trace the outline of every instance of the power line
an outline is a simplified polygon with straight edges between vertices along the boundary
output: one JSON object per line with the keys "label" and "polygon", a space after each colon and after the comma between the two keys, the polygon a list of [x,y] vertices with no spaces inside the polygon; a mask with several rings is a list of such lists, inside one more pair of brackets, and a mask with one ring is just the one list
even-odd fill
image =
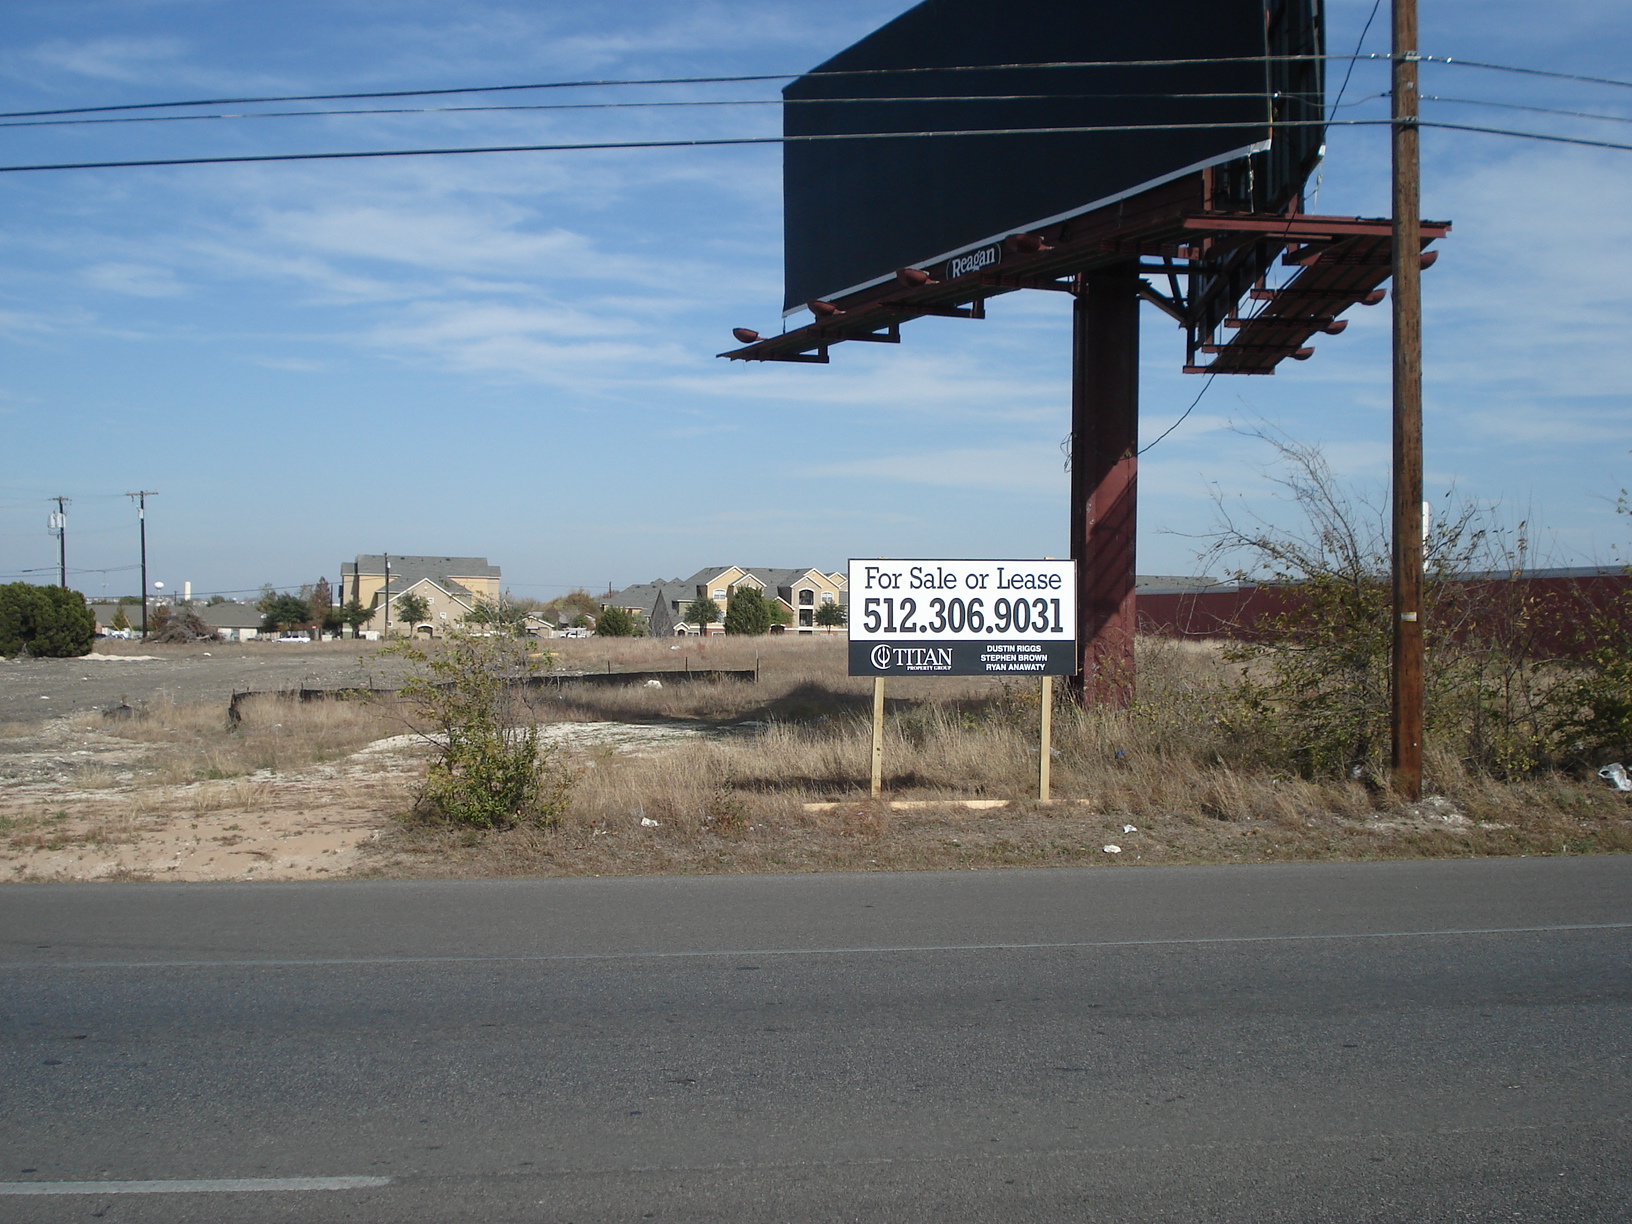
{"label": "power line", "polygon": [[[1416,56],[1418,62],[1468,67],[1514,74],[1535,76],[1551,79],[1566,80],[1624,88],[1632,88],[1632,80],[1618,79],[1475,61],[1428,55]],[[1386,56],[1375,56],[1371,58],[1390,58]]]}
{"label": "power line", "polygon": [[[47,126],[73,126],[284,118],[574,111],[639,109],[720,108],[731,107],[847,104],[1040,101],[1141,98],[1171,100],[1269,98],[1263,91],[1211,91],[1207,92],[1130,92],[1054,94],[1000,94],[784,99],[692,100],[643,102],[532,104],[479,106],[377,108],[138,116],[97,118],[26,119],[0,123],[0,128],[25,128]],[[1314,96],[1294,91],[1273,95],[1281,98]]]}
{"label": "power line", "polygon": [[1423,95],[1421,100],[1451,104],[1480,106],[1595,120],[1632,123],[1632,116],[1606,114],[1476,99],[1448,97],[1436,95]]}
{"label": "power line", "polygon": [[[611,78],[448,88],[249,97],[234,97],[7,112],[0,112],[0,118],[22,118],[205,106],[363,100],[554,89],[765,82],[817,77],[821,78],[919,75],[928,73],[1006,71],[1012,70],[1157,67],[1214,64],[1340,60],[1351,57],[1316,55],[1253,56],[1097,61],[1069,61],[876,69],[839,70],[820,72],[619,79]],[[1370,55],[1358,58],[1379,59],[1387,56]]]}
{"label": "power line", "polygon": [[[1068,61],[809,72],[654,78],[607,78],[446,88],[297,95],[245,96],[0,112],[0,120],[209,106],[364,100],[559,89],[768,82],[806,78],[904,76],[943,72],[979,72],[1020,70],[1101,69],[1186,66],[1203,64],[1389,61],[1388,53],[1357,53],[1350,55],[1316,55],[1201,57],[1138,60]],[[1620,79],[1431,55],[1414,56],[1418,63],[1463,67],[1632,89],[1632,80]]]}
{"label": "power line", "polygon": [[[835,141],[1078,134],[1124,132],[1235,129],[1262,129],[1268,121],[1223,121],[1201,123],[1096,125],[986,129],[964,129],[781,136],[701,138],[693,139],[439,147],[435,148],[272,154],[247,154],[184,158],[153,158],[109,161],[0,165],[0,173],[46,171],[366,159],[532,152],[603,151],[779,145]],[[1413,119],[1413,127],[1459,131],[1600,148],[1632,151],[1632,145],[1540,133]],[[1276,127],[1324,126],[1392,126],[1394,119],[1320,120],[1274,121]]]}
{"label": "power line", "polygon": [[1192,413],[1199,404],[1218,375],[1214,373],[1209,373],[1206,380],[1194,399],[1181,415],[1164,431],[1148,444],[1138,450],[1137,455],[1142,456],[1153,448],[1182,424]]}

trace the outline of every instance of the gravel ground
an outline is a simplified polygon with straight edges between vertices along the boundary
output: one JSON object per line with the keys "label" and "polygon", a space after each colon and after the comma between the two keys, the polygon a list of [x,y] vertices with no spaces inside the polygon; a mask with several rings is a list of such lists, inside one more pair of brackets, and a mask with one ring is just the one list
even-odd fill
{"label": "gravel ground", "polygon": [[371,674],[376,685],[395,687],[402,669],[401,660],[376,658],[377,646],[359,642],[299,644],[257,643],[162,646],[133,642],[100,642],[92,656],[76,659],[0,659],[0,723],[28,723],[116,705],[123,699],[131,704],[167,700],[183,703],[219,700],[224,708],[235,691],[368,685]]}

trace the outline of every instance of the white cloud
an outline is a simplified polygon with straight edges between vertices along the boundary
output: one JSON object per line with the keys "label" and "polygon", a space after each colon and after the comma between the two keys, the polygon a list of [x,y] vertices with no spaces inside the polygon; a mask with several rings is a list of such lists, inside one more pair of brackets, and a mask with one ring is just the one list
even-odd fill
{"label": "white cloud", "polygon": [[101,37],[83,41],[56,39],[39,44],[29,51],[30,58],[47,67],[94,78],[133,83],[148,83],[160,72],[171,73],[189,50],[187,42],[175,36],[148,36],[144,37]]}
{"label": "white cloud", "polygon": [[973,447],[888,455],[817,466],[808,470],[812,476],[874,478],[907,483],[985,490],[1053,498],[1069,485],[1059,450],[1045,442],[1033,447]]}
{"label": "white cloud", "polygon": [[171,269],[140,264],[111,262],[94,265],[83,270],[83,276],[90,285],[98,290],[148,298],[165,298],[181,296],[187,291]]}

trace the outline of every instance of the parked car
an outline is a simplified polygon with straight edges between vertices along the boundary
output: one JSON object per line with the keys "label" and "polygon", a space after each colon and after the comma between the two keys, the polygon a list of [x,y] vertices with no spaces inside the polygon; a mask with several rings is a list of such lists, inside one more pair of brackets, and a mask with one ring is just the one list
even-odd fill
{"label": "parked car", "polygon": [[309,643],[311,640],[309,634],[302,633],[286,632],[281,634],[274,641],[282,643]]}

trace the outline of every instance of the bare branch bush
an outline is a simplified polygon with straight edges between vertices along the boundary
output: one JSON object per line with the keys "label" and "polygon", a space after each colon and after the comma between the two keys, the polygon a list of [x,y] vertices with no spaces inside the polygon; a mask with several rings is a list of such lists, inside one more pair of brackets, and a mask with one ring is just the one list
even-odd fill
{"label": "bare branch bush", "polygon": [[[1247,433],[1273,448],[1270,477],[1302,523],[1288,528],[1216,500],[1219,520],[1204,556],[1242,583],[1255,582],[1278,597],[1275,612],[1239,626],[1226,657],[1242,666],[1232,702],[1238,732],[1263,748],[1265,765],[1290,767],[1305,777],[1380,778],[1389,741],[1392,613],[1389,513],[1386,500],[1349,489],[1338,480],[1319,447],[1262,428]],[[1460,500],[1452,493],[1424,539],[1426,735],[1449,746],[1465,767],[1505,777],[1530,772],[1553,760],[1560,664],[1542,648],[1549,609],[1524,583],[1505,581],[1531,564],[1526,525],[1502,528],[1491,509]]]}

